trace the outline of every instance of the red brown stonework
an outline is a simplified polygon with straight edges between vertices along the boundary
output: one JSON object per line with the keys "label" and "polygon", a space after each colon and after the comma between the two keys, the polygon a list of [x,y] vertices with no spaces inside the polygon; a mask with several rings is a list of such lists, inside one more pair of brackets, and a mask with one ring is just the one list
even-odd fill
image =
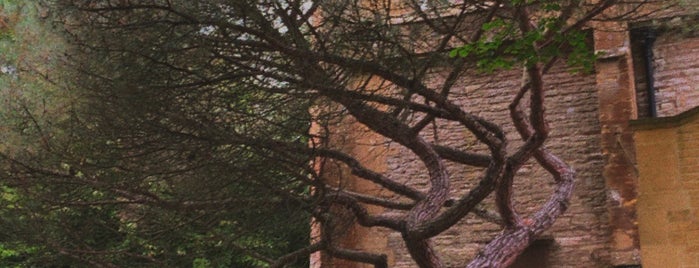
{"label": "red brown stonework", "polygon": [[629,120],[635,119],[637,114],[635,99],[634,75],[629,46],[629,37],[628,32],[623,25],[607,25],[598,25],[598,29],[595,33],[595,43],[597,51],[604,52],[596,67],[596,75],[599,106],[601,149],[605,159],[603,170],[607,192],[610,224],[610,262],[614,265],[636,264],[640,262],[639,249],[639,240],[636,222],[636,211],[635,204],[637,195],[636,188],[637,176],[634,169],[634,152],[632,132],[628,125]]}
{"label": "red brown stonework", "polygon": [[656,95],[658,110],[658,115],[663,117],[676,115],[699,105],[699,35],[683,36],[682,32],[661,32],[658,37],[654,47],[655,82]]}
{"label": "red brown stonework", "polygon": [[[629,121],[646,115],[645,91],[642,63],[636,51],[638,46],[629,34],[634,23],[597,23],[592,26],[595,50],[602,53],[591,75],[572,74],[562,65],[555,66],[544,78],[546,91],[546,107],[551,133],[546,146],[573,166],[577,172],[577,183],[569,209],[542,238],[534,244],[513,267],[609,267],[641,264],[640,243],[636,211],[638,173],[635,167],[636,157],[632,130],[629,126]],[[659,115],[673,115],[699,105],[699,37],[668,31],[659,35],[653,49]],[[521,83],[521,70],[495,76],[474,72],[466,80],[459,81],[458,92],[454,93],[461,105],[470,108],[470,112],[504,125],[510,140],[517,140],[513,126],[506,123],[509,119],[507,106]],[[471,214],[454,227],[434,238],[435,247],[448,267],[463,267],[478,251],[481,246],[501,230],[499,226]],[[350,150],[356,155],[366,155],[365,164],[375,167],[417,188],[424,188],[427,175],[422,165],[404,148],[377,138],[355,134],[352,138],[367,144],[374,144],[377,148],[359,147]],[[417,267],[405,249],[400,234],[383,229],[368,229],[354,226],[346,235],[347,244],[361,248],[371,248],[378,252],[387,253],[390,267]],[[537,165],[529,165],[521,169],[515,184],[517,206],[524,215],[531,212],[546,199],[552,187],[549,175]],[[475,138],[449,124],[444,123],[424,129],[424,134],[447,145],[478,148]],[[453,196],[472,187],[477,169],[452,168],[448,171],[454,179]],[[348,181],[348,188],[381,193],[381,188]],[[328,260],[323,267],[371,267],[367,265],[344,263],[333,263]],[[676,11],[668,11],[661,16],[677,16]],[[485,207],[495,209],[491,199]],[[432,79],[444,79],[437,72]]]}
{"label": "red brown stonework", "polygon": [[[541,256],[550,267],[608,267],[608,222],[606,206],[606,195],[602,173],[603,160],[599,138],[598,102],[594,76],[573,74],[559,66],[546,76],[547,104],[552,132],[547,147],[573,165],[577,169],[579,182],[567,214],[561,217],[545,237],[553,240],[549,245],[544,241],[547,256]],[[509,121],[507,106],[519,84],[521,73],[515,70],[508,74],[495,77],[487,75],[473,75],[471,80],[461,82],[463,105],[471,106],[474,113],[501,123]],[[476,254],[483,243],[489,240],[500,230],[499,226],[475,216],[468,216],[461,224],[436,237],[435,244],[448,267],[461,267]],[[536,165],[528,165],[521,170],[521,176],[531,179],[517,181],[515,185],[518,207],[524,215],[533,211],[548,197],[551,178],[545,171]],[[406,184],[422,180],[409,180],[407,175],[425,176],[423,169],[416,161],[403,157],[406,153],[396,146],[396,153],[388,157],[388,170],[406,174]],[[394,267],[416,267],[403,247],[401,237],[392,233],[389,237],[389,247],[395,259]],[[463,140],[475,140],[471,137],[455,134],[449,125],[438,125],[437,135],[442,143],[464,144]],[[449,171],[456,178],[464,178],[455,181],[453,185],[464,185],[456,188],[463,190],[470,188],[475,171],[469,170],[454,170]],[[511,140],[516,140],[513,127],[505,125]],[[479,103],[467,102],[474,99],[483,101]],[[492,200],[488,205],[493,209]]]}

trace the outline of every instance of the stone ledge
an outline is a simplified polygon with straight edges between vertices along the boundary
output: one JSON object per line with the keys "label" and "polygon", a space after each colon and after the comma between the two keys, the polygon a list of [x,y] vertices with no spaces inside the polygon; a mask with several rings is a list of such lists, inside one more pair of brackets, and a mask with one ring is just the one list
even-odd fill
{"label": "stone ledge", "polygon": [[626,56],[630,54],[630,51],[628,47],[618,47],[620,48],[606,49],[596,50],[594,55],[597,55],[597,60],[608,60]]}
{"label": "stone ledge", "polygon": [[668,117],[648,118],[644,118],[630,121],[630,127],[634,130],[648,130],[655,129],[676,127],[684,124],[694,118],[699,117],[699,106],[686,111],[681,113],[677,115]]}

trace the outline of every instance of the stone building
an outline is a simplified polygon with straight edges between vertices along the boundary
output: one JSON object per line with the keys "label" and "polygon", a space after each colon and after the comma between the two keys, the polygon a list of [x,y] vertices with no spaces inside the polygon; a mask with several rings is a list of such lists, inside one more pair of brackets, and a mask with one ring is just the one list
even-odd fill
{"label": "stone building", "polygon": [[[664,10],[638,20],[619,22],[595,22],[589,27],[595,50],[600,52],[593,75],[572,74],[563,66],[556,66],[546,76],[548,118],[552,130],[547,147],[560,155],[577,170],[576,189],[567,212],[515,262],[514,267],[699,267],[699,109],[699,64],[699,28],[686,27],[699,24],[697,9],[686,8]],[[489,118],[508,118],[506,107],[521,78],[521,71],[513,71],[497,77],[474,73],[469,83],[459,86],[470,99],[483,99],[479,104],[480,115]],[[448,266],[460,265],[475,254],[499,227],[473,215],[464,220],[469,229],[457,227],[446,231],[433,239]],[[357,127],[349,125],[347,138],[362,141],[350,149],[354,154],[365,156],[368,165],[377,170],[409,175],[418,173],[420,168],[399,146],[375,147],[368,145],[374,137],[361,134]],[[404,247],[400,234],[381,229],[370,229],[354,226],[344,236],[344,243],[353,247],[387,253],[390,267],[416,267]],[[534,207],[547,197],[541,190],[549,185],[535,181],[545,173],[541,167],[531,166],[519,171],[530,180],[516,182],[519,203],[526,207]],[[328,260],[324,260],[322,267],[370,267]],[[381,192],[373,186],[359,183],[352,186],[355,191]],[[452,135],[441,139],[462,141],[468,136],[456,137]],[[439,126],[447,133],[449,125]]]}

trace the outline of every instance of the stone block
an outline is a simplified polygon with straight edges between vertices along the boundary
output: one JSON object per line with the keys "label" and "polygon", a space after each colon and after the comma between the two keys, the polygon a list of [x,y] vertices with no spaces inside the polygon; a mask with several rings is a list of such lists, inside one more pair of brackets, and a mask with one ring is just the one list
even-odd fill
{"label": "stone block", "polygon": [[680,267],[681,263],[679,258],[680,252],[674,247],[668,247],[668,245],[644,245],[642,255],[642,267]]}

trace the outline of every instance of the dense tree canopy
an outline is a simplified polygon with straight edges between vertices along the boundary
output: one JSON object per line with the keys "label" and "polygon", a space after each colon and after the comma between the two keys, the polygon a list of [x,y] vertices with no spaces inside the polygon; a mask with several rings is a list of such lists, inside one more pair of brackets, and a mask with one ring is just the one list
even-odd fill
{"label": "dense tree canopy", "polygon": [[[309,214],[302,203],[280,194],[277,185],[285,185],[283,190],[303,195],[309,188],[295,180],[307,158],[284,157],[287,167],[272,158],[282,158],[237,141],[236,132],[253,132],[304,147],[307,140],[298,134],[306,131],[310,122],[306,115],[307,105],[303,100],[290,100],[233,84],[199,84],[175,89],[166,94],[162,91],[138,90],[144,87],[163,88],[162,83],[190,83],[187,78],[151,62],[140,62],[139,55],[113,54],[108,50],[88,50],[70,36],[57,32],[64,23],[39,12],[49,7],[27,3],[4,2],[3,10],[8,19],[5,61],[10,71],[3,78],[3,96],[10,105],[3,107],[3,157],[4,161],[2,227],[0,266],[67,266],[241,267],[261,266],[264,261],[308,244]],[[154,46],[160,35],[154,32],[140,36]],[[123,38],[121,45],[140,46],[131,39],[139,34],[135,32]],[[193,67],[199,57],[177,53]],[[173,40],[172,46],[180,46],[182,40]],[[53,61],[51,70],[42,66]],[[87,32],[81,32],[79,38],[87,38]]]}
{"label": "dense tree canopy", "polygon": [[[542,146],[549,135],[544,110],[544,73],[559,60],[583,70],[591,68],[594,58],[581,29],[592,19],[618,19],[599,16],[620,1],[470,1],[361,1],[173,0],[101,1],[55,0],[45,17],[65,41],[65,53],[53,55],[61,64],[43,73],[45,86],[56,91],[45,116],[39,113],[40,102],[14,108],[25,112],[12,116],[17,137],[39,146],[3,147],[3,226],[15,231],[0,238],[0,245],[11,250],[0,256],[4,262],[104,266],[235,267],[301,265],[311,252],[322,251],[334,257],[386,267],[386,257],[380,252],[362,252],[336,244],[332,232],[347,213],[363,226],[381,226],[401,234],[413,259],[420,267],[444,267],[429,239],[455,225],[489,195],[496,195],[498,220],[504,231],[492,240],[474,260],[463,260],[472,267],[505,267],[564,212],[574,184],[574,170]],[[521,138],[510,142],[499,124],[476,115],[469,105],[456,102],[456,81],[467,79],[469,69],[493,73],[510,68],[523,68],[522,83],[510,106],[512,122]],[[396,175],[377,173],[343,148],[349,143],[339,125],[349,117],[379,136],[403,147],[424,165],[427,188],[415,188],[396,180]],[[557,187],[540,210],[524,219],[512,205],[513,180],[519,167],[531,158],[549,171]],[[480,147],[451,147],[430,138],[428,126],[450,122],[475,137]],[[397,198],[364,195],[341,188],[344,177],[334,177],[330,165],[349,169],[356,179],[370,181],[392,192]],[[477,168],[472,189],[459,196],[452,196],[446,163]],[[308,241],[307,227],[311,216],[322,225],[320,235]],[[367,211],[368,204],[384,207],[386,214],[374,215]],[[437,71],[446,75],[437,83],[429,78]]]}

